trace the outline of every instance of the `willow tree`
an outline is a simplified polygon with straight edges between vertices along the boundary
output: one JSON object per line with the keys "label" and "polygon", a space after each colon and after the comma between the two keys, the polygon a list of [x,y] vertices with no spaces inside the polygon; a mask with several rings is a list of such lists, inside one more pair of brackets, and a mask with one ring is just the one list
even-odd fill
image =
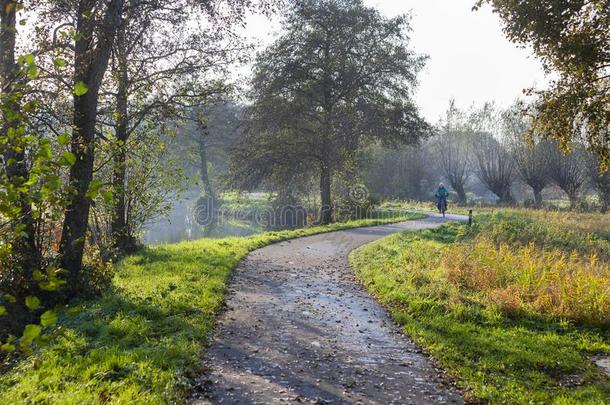
{"label": "willow tree", "polygon": [[506,115],[496,108],[493,103],[485,103],[482,107],[476,109],[471,112],[468,124],[472,133],[470,147],[472,151],[475,174],[482,183],[499,198],[499,203],[510,204],[514,203],[511,189],[515,179],[515,162],[506,144],[507,139],[506,124]]}
{"label": "willow tree", "polygon": [[600,171],[600,163],[596,156],[590,156],[592,155],[586,157],[587,173],[588,171],[589,180],[591,184],[597,192],[600,203],[600,209],[602,213],[606,213],[610,208],[610,171],[604,172]]}
{"label": "willow tree", "polygon": [[293,171],[302,170],[316,171],[319,178],[321,205],[321,223],[329,223],[332,219],[332,207],[331,186],[333,175],[345,165],[363,145],[375,141],[380,141],[388,144],[413,143],[430,129],[420,117],[412,98],[417,74],[424,64],[425,58],[414,53],[409,47],[409,20],[407,16],[386,18],[373,8],[365,7],[361,0],[303,0],[292,5],[285,16],[282,35],[258,57],[255,64],[251,98],[253,102],[246,112],[246,132],[235,152],[233,169],[242,183],[251,186],[287,167]]}
{"label": "willow tree", "polygon": [[552,154],[553,144],[539,136],[534,137],[526,135],[531,125],[531,120],[521,113],[524,106],[518,103],[502,113],[502,126],[515,162],[515,165],[518,176],[523,183],[531,188],[533,193],[535,206],[539,208],[542,204],[542,191],[551,183],[551,179],[549,175],[549,159]]}
{"label": "willow tree", "polygon": [[586,184],[587,176],[586,154],[581,145],[577,144],[573,145],[571,153],[565,154],[561,153],[559,145],[555,144],[549,155],[549,175],[554,184],[562,190],[569,197],[571,208],[577,208],[580,193]]}
{"label": "willow tree", "polygon": [[470,176],[469,142],[470,132],[465,124],[466,119],[464,113],[457,108],[454,100],[451,100],[449,107],[446,113],[446,117],[440,126],[438,136],[434,139],[433,146],[439,158],[439,169],[457,194],[459,204],[466,204],[467,200],[466,195],[465,186]]}
{"label": "willow tree", "polygon": [[498,197],[500,203],[509,204],[515,203],[511,191],[512,185],[514,181],[515,167],[514,160],[507,148],[497,139],[491,134],[483,132],[473,135],[473,146],[472,146],[475,164],[477,169],[476,174],[480,181],[492,192]]}

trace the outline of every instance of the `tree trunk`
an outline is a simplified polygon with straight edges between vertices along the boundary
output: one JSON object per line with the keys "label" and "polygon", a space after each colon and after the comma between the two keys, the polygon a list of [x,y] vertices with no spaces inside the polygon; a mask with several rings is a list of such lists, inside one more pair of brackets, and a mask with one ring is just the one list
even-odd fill
{"label": "tree trunk", "polygon": [[216,196],[212,187],[208,171],[207,146],[206,140],[209,134],[206,126],[201,126],[201,135],[198,140],[199,145],[200,165],[200,176],[204,190],[205,196],[210,198],[214,201],[216,201]]}
{"label": "tree trunk", "polygon": [[542,189],[537,188],[533,188],[534,198],[534,206],[538,208],[542,206]]}
{"label": "tree trunk", "polygon": [[111,226],[113,243],[116,248],[124,252],[130,251],[133,247],[133,240],[128,228],[126,208],[126,172],[127,142],[129,137],[128,128],[129,117],[128,116],[128,94],[129,80],[127,66],[126,33],[124,20],[117,34],[117,58],[118,72],[117,95],[116,101],[117,105],[116,134],[118,150],[114,158],[113,181],[113,187],[115,203],[112,222]]}
{"label": "tree trunk", "polygon": [[514,203],[514,200],[511,193],[510,187],[506,188],[504,187],[500,187],[502,188],[498,188],[497,192],[493,192],[499,197],[499,201],[502,205],[503,204],[509,205]]}
{"label": "tree trunk", "polygon": [[[80,0],[78,8],[76,31],[78,35],[75,42],[74,83],[84,82],[88,88],[87,92],[80,96],[74,95],[73,128],[71,144],[71,151],[76,157],[76,162],[70,167],[69,183],[74,190],[73,198],[66,209],[60,245],[61,266],[69,272],[69,286],[73,291],[77,290],[80,277],[90,205],[90,201],[86,195],[93,176],[95,130],[99,89],[108,65],[112,44],[121,16],[124,0],[110,0],[101,27],[95,27],[89,15],[97,4],[96,0]],[[93,49],[95,28],[99,28],[97,39],[97,46]]]}
{"label": "tree trunk", "polygon": [[457,194],[458,198],[458,202],[460,205],[464,205],[467,203],[467,199],[463,183],[455,183],[457,184],[452,184],[452,187]]}
{"label": "tree trunk", "polygon": [[[18,117],[20,112],[19,79],[19,68],[15,61],[16,27],[17,2],[13,0],[1,0],[0,5],[0,79],[2,87],[2,102],[3,118],[2,135],[7,141],[4,157],[5,171],[8,179],[14,186],[19,187],[29,179],[29,173],[26,162],[25,149],[21,144],[17,130],[21,123],[19,118],[8,117],[6,112],[10,112]],[[11,242],[13,246],[12,251],[16,259],[15,265],[22,271],[27,280],[31,280],[33,272],[38,266],[40,262],[39,252],[36,245],[35,228],[35,222],[27,193],[20,191],[15,203],[20,207],[19,218],[14,224],[13,229],[22,228]]]}
{"label": "tree trunk", "polygon": [[60,248],[60,252],[62,256],[62,267],[70,272],[71,278],[75,279],[81,267],[90,206],[90,202],[86,195],[92,179],[94,159],[94,135],[97,104],[97,92],[92,92],[90,88],[88,93],[80,97],[75,97],[74,104],[74,117],[73,121],[74,131],[71,146],[71,151],[77,158],[75,164],[70,168],[69,181],[74,190],[74,196],[66,211],[63,227]]}
{"label": "tree trunk", "polygon": [[329,167],[325,165],[321,165],[321,169],[320,186],[321,204],[320,219],[320,223],[324,225],[330,224],[332,221],[332,216],[333,212],[332,208],[331,187],[331,171]]}
{"label": "tree trunk", "polygon": [[567,192],[570,203],[570,208],[572,209],[576,209],[578,206],[578,193],[579,192],[570,190],[571,191]]}
{"label": "tree trunk", "polygon": [[603,214],[607,213],[610,207],[610,194],[605,195],[601,196],[601,203],[600,212]]}

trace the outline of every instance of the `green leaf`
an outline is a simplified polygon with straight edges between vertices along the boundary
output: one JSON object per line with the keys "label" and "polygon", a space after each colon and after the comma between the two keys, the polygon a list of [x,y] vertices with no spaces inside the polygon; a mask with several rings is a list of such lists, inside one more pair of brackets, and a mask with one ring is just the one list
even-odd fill
{"label": "green leaf", "polygon": [[37,297],[33,296],[29,296],[25,298],[25,303],[28,308],[29,309],[33,311],[34,310],[38,309],[40,306],[40,301]]}
{"label": "green leaf", "polygon": [[51,146],[49,143],[42,143],[36,155],[37,158],[47,160],[45,159],[50,159],[52,155]]}
{"label": "green leaf", "polygon": [[27,75],[30,80],[32,80],[36,79],[39,75],[39,71],[37,67],[36,66],[32,66],[28,68],[28,70]]}
{"label": "green leaf", "polygon": [[61,181],[59,177],[59,176],[52,174],[47,176],[44,180],[44,184],[42,189],[43,195],[53,192],[59,189],[61,185]]}
{"label": "green leaf", "polygon": [[109,189],[105,190],[104,189],[101,193],[104,200],[107,204],[111,204],[113,200],[113,194],[111,190]]}
{"label": "green leaf", "polygon": [[9,294],[4,294],[3,297],[6,301],[12,303],[16,303],[16,299],[13,295]]}
{"label": "green leaf", "polygon": [[31,187],[35,185],[39,179],[39,176],[36,174],[30,174],[30,178],[26,183],[25,181],[24,186],[29,187]]}
{"label": "green leaf", "polygon": [[54,59],[54,65],[57,67],[64,67],[66,66],[66,62],[63,58],[59,58],[59,57]]}
{"label": "green leaf", "polygon": [[16,347],[12,344],[7,342],[1,346],[0,347],[1,350],[7,352],[12,352],[16,350]]}
{"label": "green leaf", "polygon": [[61,145],[66,145],[70,143],[71,139],[70,135],[65,133],[63,133],[58,136],[58,143]]}
{"label": "green leaf", "polygon": [[57,291],[61,286],[65,284],[65,280],[57,279],[50,279],[52,280],[41,282],[39,285],[40,288],[45,291]]}
{"label": "green leaf", "polygon": [[24,59],[27,64],[30,65],[34,64],[35,60],[34,55],[30,54],[28,54],[24,56]]}
{"label": "green leaf", "polygon": [[74,87],[74,94],[77,96],[82,96],[88,92],[88,86],[84,82],[80,81],[76,83]]}
{"label": "green leaf", "polygon": [[62,153],[60,159],[59,164],[63,166],[73,166],[77,159],[75,155],[71,152],[66,151]]}
{"label": "green leaf", "polygon": [[41,327],[38,325],[33,324],[29,324],[25,327],[22,338],[31,342],[31,341],[39,336],[41,332]]}
{"label": "green leaf", "polygon": [[0,304],[0,316],[6,314],[7,311],[5,306],[1,306]]}
{"label": "green leaf", "polygon": [[53,311],[52,310],[48,310],[42,314],[40,319],[42,326],[47,327],[55,325],[57,322],[58,318],[57,314]]}
{"label": "green leaf", "polygon": [[92,180],[90,184],[88,190],[86,194],[86,197],[92,200],[96,198],[103,183],[99,180]]}
{"label": "green leaf", "polygon": [[72,307],[74,308],[69,308],[67,311],[68,316],[73,317],[79,314],[83,311],[82,307]]}

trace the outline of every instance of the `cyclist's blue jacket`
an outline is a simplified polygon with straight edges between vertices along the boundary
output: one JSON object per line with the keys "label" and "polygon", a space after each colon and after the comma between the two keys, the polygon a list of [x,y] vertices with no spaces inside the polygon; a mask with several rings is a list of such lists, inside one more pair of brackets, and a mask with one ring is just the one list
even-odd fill
{"label": "cyclist's blue jacket", "polygon": [[436,190],[435,197],[438,199],[444,199],[446,200],[449,194],[448,190],[444,187],[440,187]]}

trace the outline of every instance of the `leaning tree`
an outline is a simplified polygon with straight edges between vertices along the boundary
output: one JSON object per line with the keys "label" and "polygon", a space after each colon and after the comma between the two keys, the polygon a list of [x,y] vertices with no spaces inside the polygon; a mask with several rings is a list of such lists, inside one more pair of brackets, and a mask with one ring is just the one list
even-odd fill
{"label": "leaning tree", "polygon": [[425,58],[414,53],[409,47],[409,20],[407,16],[385,18],[375,8],[366,7],[361,0],[303,0],[291,6],[284,20],[284,34],[257,57],[252,84],[251,105],[246,112],[246,131],[234,154],[234,177],[241,180],[242,185],[253,186],[264,179],[268,179],[284,165],[300,171],[304,166],[318,174],[322,207],[320,221],[328,224],[332,219],[331,183],[333,178],[365,143],[378,140],[389,144],[412,143],[428,132],[428,126],[420,117],[412,98],[417,74],[424,64]]}

